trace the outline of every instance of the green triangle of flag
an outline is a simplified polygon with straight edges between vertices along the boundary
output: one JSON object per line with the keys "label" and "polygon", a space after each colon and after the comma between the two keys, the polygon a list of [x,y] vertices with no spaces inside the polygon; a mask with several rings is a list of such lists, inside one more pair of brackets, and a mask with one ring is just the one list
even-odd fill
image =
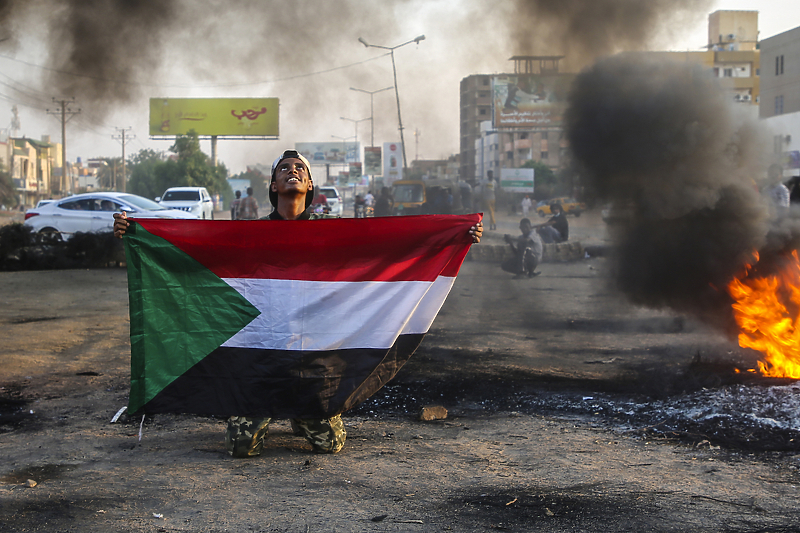
{"label": "green triangle of flag", "polygon": [[148,232],[140,225],[132,223],[124,239],[126,252],[130,309],[131,361],[131,388],[128,411],[135,413],[167,386],[261,314],[253,305],[216,275],[187,254],[164,239]]}

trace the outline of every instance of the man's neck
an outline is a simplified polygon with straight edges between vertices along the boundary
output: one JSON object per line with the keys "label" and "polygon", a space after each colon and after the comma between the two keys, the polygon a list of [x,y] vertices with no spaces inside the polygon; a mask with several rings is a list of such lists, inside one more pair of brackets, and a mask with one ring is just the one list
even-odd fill
{"label": "man's neck", "polygon": [[277,212],[286,220],[294,220],[301,216],[305,209],[305,195],[291,198],[279,197],[278,199]]}

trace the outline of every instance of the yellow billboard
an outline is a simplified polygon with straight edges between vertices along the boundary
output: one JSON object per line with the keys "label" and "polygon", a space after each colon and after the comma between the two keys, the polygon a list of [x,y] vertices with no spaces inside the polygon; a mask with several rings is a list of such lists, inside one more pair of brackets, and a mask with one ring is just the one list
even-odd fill
{"label": "yellow billboard", "polygon": [[279,123],[278,116],[279,106],[277,98],[150,98],[150,112],[149,131],[151,136],[171,136],[187,134],[192,129],[199,135],[216,136],[264,136],[277,137],[279,133]]}

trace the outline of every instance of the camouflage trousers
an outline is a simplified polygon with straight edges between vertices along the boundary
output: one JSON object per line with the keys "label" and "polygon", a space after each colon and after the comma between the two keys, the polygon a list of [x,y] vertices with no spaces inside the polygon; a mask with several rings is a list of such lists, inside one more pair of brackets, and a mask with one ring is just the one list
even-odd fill
{"label": "camouflage trousers", "polygon": [[[234,457],[252,457],[260,455],[263,449],[264,440],[268,433],[268,428],[271,418],[254,418],[239,416],[233,416],[228,419],[225,441],[228,454]],[[292,419],[292,427],[295,433],[304,437],[311,445],[314,453],[338,453],[344,445],[346,437],[346,432],[340,415],[328,419]]]}

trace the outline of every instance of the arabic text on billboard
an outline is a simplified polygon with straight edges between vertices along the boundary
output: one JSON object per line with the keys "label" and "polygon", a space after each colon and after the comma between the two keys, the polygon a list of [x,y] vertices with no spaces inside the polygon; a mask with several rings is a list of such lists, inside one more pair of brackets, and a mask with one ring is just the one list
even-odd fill
{"label": "arabic text on billboard", "polygon": [[278,98],[150,98],[149,132],[151,136],[165,136],[184,135],[193,129],[198,135],[221,136],[279,136]]}
{"label": "arabic text on billboard", "polygon": [[494,77],[492,89],[493,101],[493,127],[497,129],[508,128],[520,128],[531,129],[560,127],[566,107],[566,99],[569,86],[573,76],[543,75],[507,75]]}
{"label": "arabic text on billboard", "polygon": [[360,144],[353,142],[329,142],[317,143],[301,142],[295,144],[295,149],[302,154],[309,160],[311,164],[342,164],[357,161],[357,155],[359,151]]}
{"label": "arabic text on billboard", "polygon": [[500,185],[506,192],[530,193],[534,193],[534,168],[505,169],[501,169]]}

